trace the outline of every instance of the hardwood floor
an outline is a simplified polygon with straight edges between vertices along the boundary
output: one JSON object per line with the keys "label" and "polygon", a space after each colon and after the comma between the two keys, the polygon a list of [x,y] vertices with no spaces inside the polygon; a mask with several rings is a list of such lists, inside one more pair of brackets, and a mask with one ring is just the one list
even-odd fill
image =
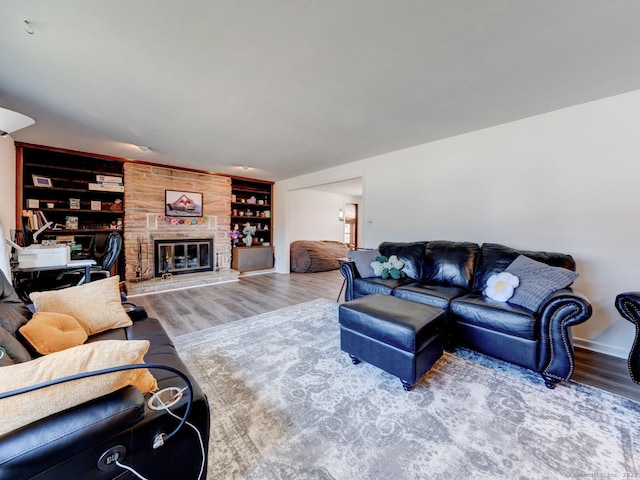
{"label": "hardwood floor", "polygon": [[[334,271],[309,274],[268,274],[241,277],[239,281],[196,288],[131,297],[129,301],[145,307],[149,315],[160,319],[171,337],[204,329],[212,326],[230,322],[319,298],[326,298],[336,302],[343,280],[338,270]],[[626,360],[580,348],[576,348],[573,380],[640,401],[640,386],[632,381],[628,372]]]}

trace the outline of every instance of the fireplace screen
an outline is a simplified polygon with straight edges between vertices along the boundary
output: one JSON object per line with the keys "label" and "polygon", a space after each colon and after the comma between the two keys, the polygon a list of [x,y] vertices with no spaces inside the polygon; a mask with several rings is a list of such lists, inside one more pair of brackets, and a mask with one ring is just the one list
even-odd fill
{"label": "fireplace screen", "polygon": [[213,270],[213,239],[208,239],[182,239],[154,240],[154,256],[155,276],[160,277],[166,274],[179,274],[200,272]]}

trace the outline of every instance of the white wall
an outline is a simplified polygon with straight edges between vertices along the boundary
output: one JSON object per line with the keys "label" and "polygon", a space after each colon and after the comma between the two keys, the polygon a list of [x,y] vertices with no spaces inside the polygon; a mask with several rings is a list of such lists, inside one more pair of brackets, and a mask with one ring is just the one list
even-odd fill
{"label": "white wall", "polygon": [[344,196],[338,194],[304,189],[290,192],[287,216],[291,220],[289,224],[289,237],[291,242],[297,240],[328,240],[343,241],[343,223],[338,220],[338,209],[344,208],[345,200]]}
{"label": "white wall", "polygon": [[6,234],[8,235],[9,230],[15,228],[15,184],[16,178],[15,167],[16,161],[14,140],[8,135],[4,137],[0,137],[0,221]]}
{"label": "white wall", "polygon": [[[594,309],[593,318],[574,329],[577,344],[622,357],[627,356],[633,337],[633,326],[620,318],[612,304],[617,293],[640,289],[640,265],[638,217],[640,213],[640,196],[637,192],[636,180],[640,174],[640,136],[637,131],[640,114],[640,91],[629,93],[406,149],[276,183],[276,216],[285,220],[275,231],[276,252],[288,250],[288,231],[297,219],[281,216],[290,202],[291,190],[309,185],[326,183],[360,175],[364,177],[363,216],[365,228],[361,246],[374,247],[384,240],[401,241],[439,239],[501,243],[517,248],[571,253],[576,260],[580,277],[573,286],[587,295]],[[277,272],[289,267],[281,254],[276,257]]]}

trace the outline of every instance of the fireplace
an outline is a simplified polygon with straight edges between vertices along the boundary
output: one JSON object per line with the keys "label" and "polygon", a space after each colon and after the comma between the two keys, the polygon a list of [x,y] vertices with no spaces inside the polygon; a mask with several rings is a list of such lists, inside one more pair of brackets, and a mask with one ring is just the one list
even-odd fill
{"label": "fireplace", "polygon": [[213,238],[192,238],[184,239],[180,238],[178,239],[158,239],[154,240],[154,271],[156,277],[165,277],[169,275],[193,273],[209,271],[213,271]]}

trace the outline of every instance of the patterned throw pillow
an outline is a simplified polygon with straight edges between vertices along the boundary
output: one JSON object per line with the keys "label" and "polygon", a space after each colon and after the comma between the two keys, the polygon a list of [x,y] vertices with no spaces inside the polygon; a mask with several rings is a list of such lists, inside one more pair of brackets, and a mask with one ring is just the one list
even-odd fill
{"label": "patterned throw pillow", "polygon": [[541,262],[536,261],[521,254],[509,265],[505,271],[519,278],[520,284],[515,290],[514,294],[509,300],[510,303],[522,306],[532,311],[536,311],[544,299],[549,295],[555,291],[569,286],[579,276],[577,272],[559,267],[554,267]]}

